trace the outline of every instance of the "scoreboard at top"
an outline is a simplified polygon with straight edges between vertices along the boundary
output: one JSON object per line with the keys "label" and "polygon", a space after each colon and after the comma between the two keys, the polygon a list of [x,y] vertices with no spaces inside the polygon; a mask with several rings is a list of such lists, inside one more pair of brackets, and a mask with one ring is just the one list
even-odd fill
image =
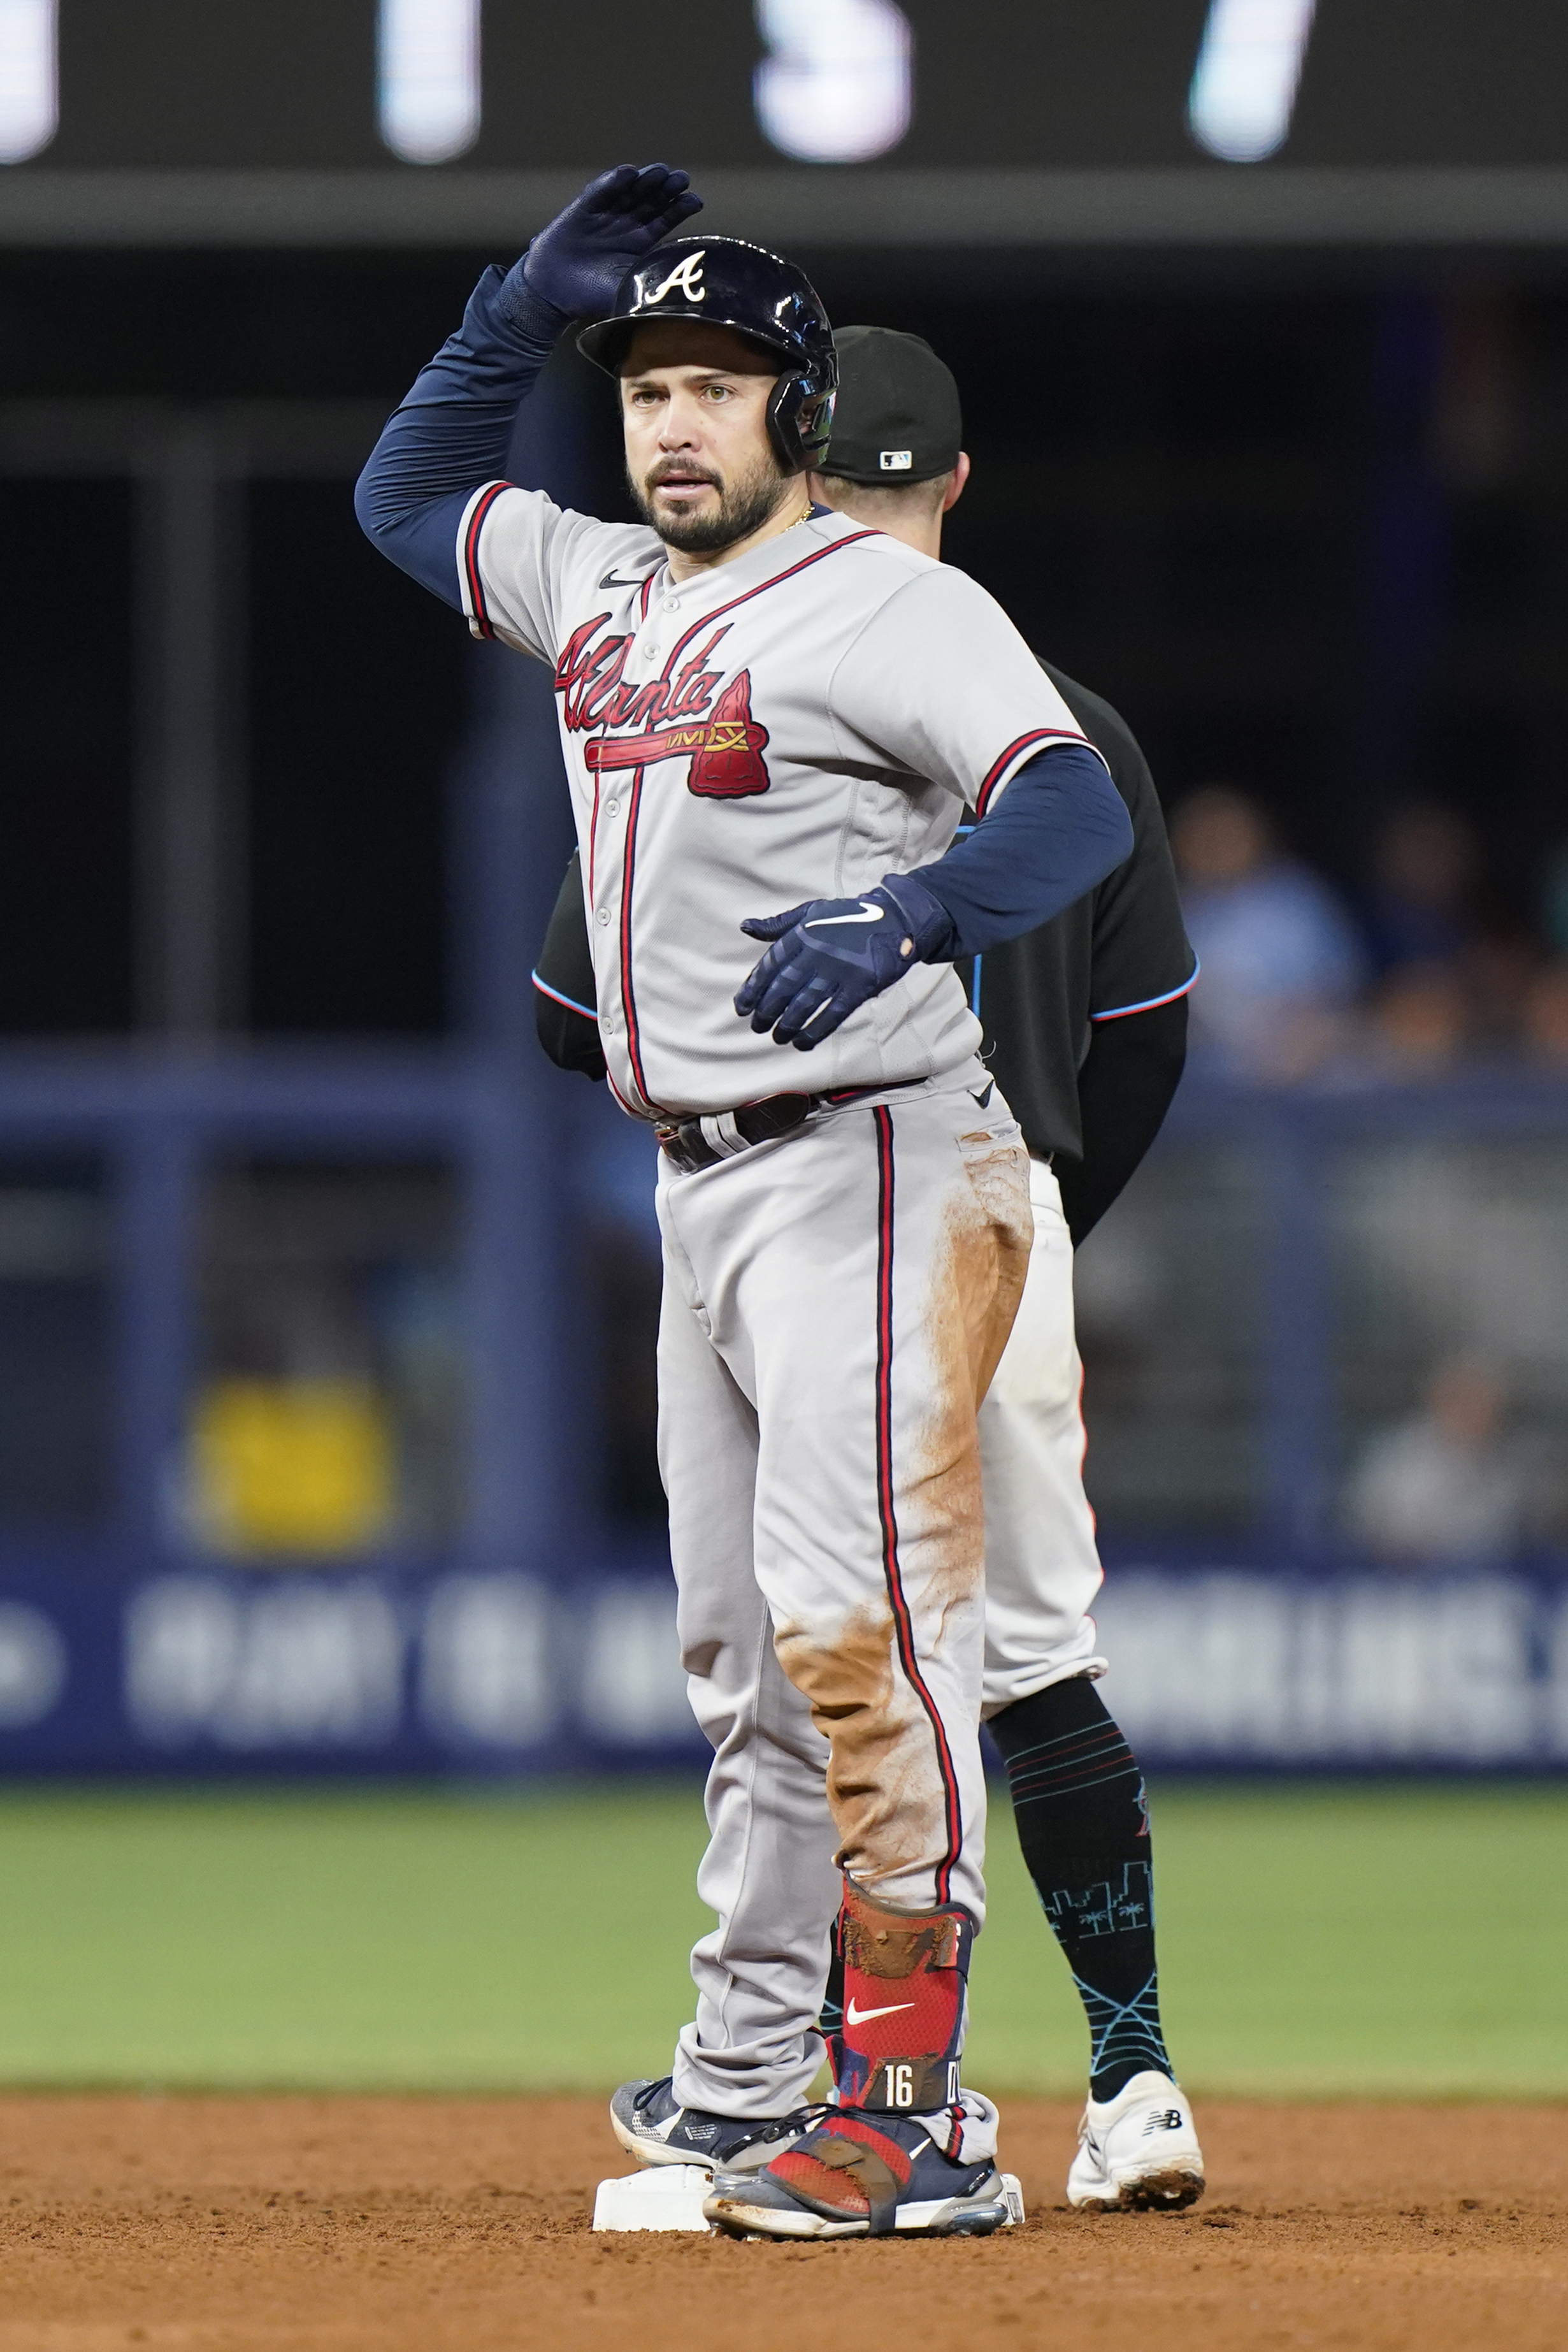
{"label": "scoreboard at top", "polygon": [[871,164],[941,168],[1328,167],[1568,164],[1568,0],[688,0],[656,13],[617,0],[0,0],[0,165],[16,169],[534,169],[663,157],[700,166]]}

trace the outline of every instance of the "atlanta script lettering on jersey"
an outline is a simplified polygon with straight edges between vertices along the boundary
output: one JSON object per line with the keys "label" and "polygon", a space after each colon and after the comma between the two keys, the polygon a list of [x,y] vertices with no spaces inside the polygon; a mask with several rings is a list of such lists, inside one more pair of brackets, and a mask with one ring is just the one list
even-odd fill
{"label": "atlanta script lettering on jersey", "polygon": [[[728,624],[715,630],[674,675],[636,685],[622,677],[632,635],[612,635],[593,643],[610,615],[601,613],[570,634],[557,663],[554,684],[560,699],[562,727],[572,732],[601,730],[583,749],[590,772],[640,768],[673,758],[689,758],[688,790],[697,797],[737,798],[765,793],[771,782],[763,754],[768,732],[751,714],[749,672],[743,668],[726,686],[723,672],[706,667]],[[623,736],[611,732],[622,728],[635,730]]]}

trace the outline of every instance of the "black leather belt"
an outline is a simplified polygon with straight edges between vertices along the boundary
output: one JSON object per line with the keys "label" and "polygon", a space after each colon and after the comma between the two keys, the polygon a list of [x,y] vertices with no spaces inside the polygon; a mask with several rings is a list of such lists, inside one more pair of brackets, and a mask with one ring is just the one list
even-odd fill
{"label": "black leather belt", "polygon": [[816,1094],[782,1093],[725,1113],[695,1117],[655,1129],[663,1151],[684,1172],[695,1172],[717,1165],[756,1145],[790,1134],[820,1109],[841,1107],[865,1096],[894,1091],[898,1087],[924,1084],[923,1078]]}

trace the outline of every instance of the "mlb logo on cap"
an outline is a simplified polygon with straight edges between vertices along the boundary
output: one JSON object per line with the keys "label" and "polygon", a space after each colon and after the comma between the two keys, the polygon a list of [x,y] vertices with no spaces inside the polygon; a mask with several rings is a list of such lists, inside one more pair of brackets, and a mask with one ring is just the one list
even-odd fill
{"label": "mlb logo on cap", "polygon": [[880,467],[883,471],[905,471],[912,469],[913,455],[911,450],[884,449],[880,452]]}

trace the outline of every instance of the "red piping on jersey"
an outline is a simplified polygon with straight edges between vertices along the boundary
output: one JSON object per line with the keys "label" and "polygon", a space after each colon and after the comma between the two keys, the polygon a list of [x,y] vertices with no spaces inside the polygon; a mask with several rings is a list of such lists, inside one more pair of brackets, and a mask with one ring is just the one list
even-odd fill
{"label": "red piping on jersey", "polygon": [[813,552],[788,569],[693,622],[676,642],[661,673],[661,678],[667,680],[678,657],[695,635],[742,604],[765,593],[841,550],[871,537],[884,535],[875,530],[864,530],[852,534]]}
{"label": "red piping on jersey", "polygon": [[[622,913],[620,933],[622,1003],[626,1018],[628,1052],[637,1087],[649,1109],[657,1109],[649,1097],[642,1066],[640,1030],[637,1020],[632,970],[632,903],[636,831],[644,772],[640,766],[635,772],[629,796],[622,888]],[[675,661],[692,637],[723,615],[843,548],[881,533],[862,530],[818,550],[788,569],[693,622],[676,642],[660,676],[668,680]],[[591,866],[590,897],[593,888]]]}
{"label": "red piping on jersey", "polygon": [[903,1669],[932,1727],[944,1796],[947,1846],[936,1875],[936,1902],[939,1906],[949,1902],[952,1874],[961,1850],[962,1826],[956,1777],[941,1716],[918,1669],[913,1626],[900,1570],[893,1465],[892,1376],[894,1342],[893,1299],[894,1231],[894,1116],[886,1105],[873,1108],[878,1165],[877,1341],[876,1368],[876,1477],[884,1578],[894,1623],[896,1643]]}
{"label": "red piping on jersey", "polygon": [[983,781],[974,803],[977,823],[984,817],[988,801],[998,782],[1018,756],[1034,744],[1061,740],[1083,743],[1087,749],[1094,749],[1080,730],[1046,728],[1033,730],[1015,740],[997,760]]}
{"label": "red piping on jersey", "polygon": [[653,581],[657,574],[659,567],[655,566],[655,570],[647,575],[642,586],[640,604],[640,616],[643,621],[646,621]]}
{"label": "red piping on jersey", "polygon": [[486,639],[494,639],[495,631],[488,615],[478,559],[478,541],[485,521],[497,496],[514,486],[499,480],[482,491],[471,514],[465,532],[464,568],[469,593],[472,625],[478,635]]}
{"label": "red piping on jersey", "polygon": [[646,770],[639,766],[633,772],[628,797],[627,826],[623,857],[620,936],[622,998],[626,1027],[627,1048],[635,1085],[644,1105],[653,1109],[642,1066],[640,1032],[632,982],[631,927],[636,824]]}
{"label": "red piping on jersey", "polygon": [[1091,1013],[1091,1023],[1109,1022],[1134,1015],[1147,1010],[1155,1009],[1178,1000],[1191,992],[1200,975],[1201,967],[1196,957],[1194,969],[1188,979],[1179,986],[1159,996],[1135,1003]]}
{"label": "red piping on jersey", "polygon": [[594,794],[590,833],[590,852],[587,897],[590,910],[593,911],[596,894],[596,848],[601,779],[595,773]]}

